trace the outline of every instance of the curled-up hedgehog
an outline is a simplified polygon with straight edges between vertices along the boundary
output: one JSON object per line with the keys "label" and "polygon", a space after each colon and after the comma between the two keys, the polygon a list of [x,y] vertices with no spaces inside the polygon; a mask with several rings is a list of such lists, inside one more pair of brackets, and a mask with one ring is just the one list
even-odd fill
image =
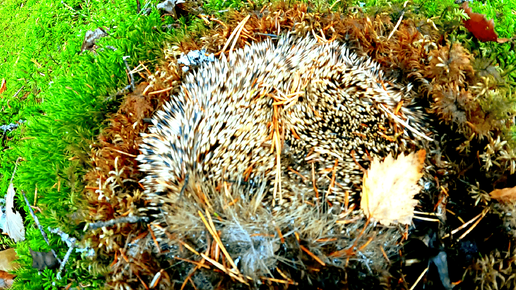
{"label": "curled-up hedgehog", "polygon": [[[377,63],[366,57],[359,57],[338,41],[321,43],[310,37],[299,38],[287,34],[236,50],[187,74],[178,93],[155,114],[149,133],[144,134],[138,158],[144,179],[146,206],[140,212],[153,218],[152,228],[161,252],[167,259],[208,263],[217,271],[207,271],[200,265],[203,288],[207,289],[223,283],[223,277],[252,286],[280,281],[292,285],[310,285],[324,288],[338,286],[347,271],[361,271],[372,276],[386,268],[390,257],[397,256],[401,234],[397,227],[377,227],[364,218],[358,207],[364,171],[373,159],[415,151],[424,147],[432,134],[421,109],[415,104],[410,85],[402,86],[385,78]],[[177,267],[177,278],[184,281],[196,266],[188,263]],[[373,288],[379,282],[375,279],[367,282]]]}

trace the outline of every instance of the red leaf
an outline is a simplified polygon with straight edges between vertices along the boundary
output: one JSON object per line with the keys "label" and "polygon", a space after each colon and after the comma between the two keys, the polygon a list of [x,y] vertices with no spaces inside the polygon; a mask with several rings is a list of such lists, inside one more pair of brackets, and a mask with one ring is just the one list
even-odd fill
{"label": "red leaf", "polygon": [[494,23],[493,19],[489,20],[486,19],[485,15],[477,13],[472,12],[472,8],[469,7],[468,2],[464,2],[461,7],[470,18],[464,22],[465,28],[469,31],[479,40],[483,42],[494,41],[494,42],[503,43],[509,41],[509,39],[503,38],[498,38],[498,36],[494,29]]}
{"label": "red leaf", "polygon": [[14,281],[15,275],[9,274],[9,273],[4,271],[0,271],[0,289],[7,289],[11,287]]}
{"label": "red leaf", "polygon": [[6,89],[6,80],[4,79],[3,78],[0,86],[0,94],[2,94]]}

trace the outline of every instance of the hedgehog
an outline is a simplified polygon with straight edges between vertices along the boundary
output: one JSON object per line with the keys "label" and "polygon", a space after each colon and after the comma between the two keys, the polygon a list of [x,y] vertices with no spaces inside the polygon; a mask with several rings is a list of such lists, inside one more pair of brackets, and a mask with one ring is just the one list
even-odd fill
{"label": "hedgehog", "polygon": [[384,79],[378,64],[366,57],[359,57],[337,41],[321,45],[311,37],[302,38],[287,35],[279,38],[276,43],[272,40],[252,44],[234,52],[229,60],[224,57],[212,64],[207,64],[185,78],[180,92],[153,117],[149,134],[143,134],[144,141],[140,148],[142,153],[138,158],[140,170],[147,175],[142,181],[149,196],[181,191],[180,185],[187,175],[194,173],[209,182],[232,181],[243,177],[247,182],[260,176],[272,182],[275,177],[277,162],[270,137],[273,133],[274,103],[281,99],[290,102],[278,112],[277,120],[282,126],[282,166],[287,176],[297,179],[310,176],[303,171],[312,168],[306,164],[318,163],[318,171],[330,168],[338,159],[337,182],[342,186],[332,190],[357,192],[362,176],[361,168],[367,167],[368,160],[376,156],[385,157],[389,152],[398,153],[418,146],[418,136],[408,130],[397,128],[397,124],[386,111],[393,110],[402,101],[401,112],[410,124],[425,136],[430,134],[425,115],[412,104],[414,98],[409,86],[398,86]]}
{"label": "hedgehog", "polygon": [[[411,85],[401,85],[385,77],[378,63],[366,56],[358,56],[340,41],[321,43],[309,36],[299,37],[287,33],[261,42],[255,42],[186,73],[179,92],[156,113],[148,133],[143,133],[143,140],[140,145],[139,168],[145,175],[142,181],[148,205],[141,211],[154,217],[159,225],[154,230],[161,249],[170,252],[170,257],[181,256],[179,249],[186,239],[200,252],[209,248],[200,237],[206,235],[196,211],[202,212],[202,204],[211,209],[218,208],[217,217],[225,215],[230,222],[221,222],[221,240],[240,246],[228,247],[228,252],[239,260],[245,278],[270,274],[280,260],[278,250],[286,237],[277,234],[277,229],[298,233],[314,241],[320,240],[323,233],[350,237],[350,227],[329,228],[346,212],[345,218],[351,220],[360,213],[355,208],[360,195],[363,172],[373,158],[424,148],[432,133],[427,116],[415,102]],[[324,257],[320,262],[344,265],[308,243],[306,247]],[[387,238],[382,250],[397,253],[396,239]],[[351,246],[353,239],[343,239],[332,246],[337,252]],[[240,208],[228,214],[228,203],[235,204]],[[377,246],[369,255],[383,257]],[[251,216],[261,211],[267,218]],[[256,240],[256,236],[276,238]],[[251,252],[262,258],[249,258]],[[236,241],[235,236],[247,236]],[[299,216],[307,219],[299,223]]]}

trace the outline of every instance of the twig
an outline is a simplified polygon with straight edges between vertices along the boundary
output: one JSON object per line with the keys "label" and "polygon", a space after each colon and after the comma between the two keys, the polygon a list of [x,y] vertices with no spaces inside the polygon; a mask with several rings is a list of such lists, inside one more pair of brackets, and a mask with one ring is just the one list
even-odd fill
{"label": "twig", "polygon": [[[401,15],[398,21],[393,30],[394,31],[391,31],[390,35],[389,35],[387,40],[391,40],[390,39],[401,23],[402,20],[405,13],[405,11],[402,11]],[[406,1],[404,4],[404,8],[406,8],[406,6],[409,1]]]}
{"label": "twig", "polygon": [[419,282],[424,276],[426,272],[427,272],[429,268],[427,267],[420,275],[413,285],[410,289],[411,290],[413,290]]}
{"label": "twig", "polygon": [[148,222],[150,218],[146,217],[133,216],[129,216],[127,217],[122,217],[106,221],[102,221],[91,223],[88,224],[86,229],[93,230],[103,227],[110,227],[116,224],[123,223],[129,223]]}
{"label": "twig", "polygon": [[59,235],[62,241],[63,241],[70,247],[72,247],[77,241],[77,239],[73,237],[72,237],[58,228],[54,229],[50,227],[48,227],[49,232],[55,234]]}
{"label": "twig", "polygon": [[[50,244],[47,236],[45,232],[33,210],[27,198],[26,197],[24,190],[21,190],[23,196],[25,201],[34,220],[42,235],[48,246],[50,246]],[[51,251],[53,255],[60,264],[61,262],[61,261],[54,250],[54,249],[51,248]]]}
{"label": "twig", "polygon": [[63,259],[63,260],[60,265],[59,270],[56,276],[59,281],[62,277],[61,276],[62,270],[63,272],[64,267],[69,259],[72,252],[75,247],[75,244],[70,247],[69,248]]}
{"label": "twig", "polygon": [[129,56],[123,56],[123,61],[126,67],[127,71],[128,75],[129,73],[131,83],[131,87],[132,91],[135,91],[134,78],[132,70],[129,67],[128,62],[127,64],[127,59],[131,57]]}

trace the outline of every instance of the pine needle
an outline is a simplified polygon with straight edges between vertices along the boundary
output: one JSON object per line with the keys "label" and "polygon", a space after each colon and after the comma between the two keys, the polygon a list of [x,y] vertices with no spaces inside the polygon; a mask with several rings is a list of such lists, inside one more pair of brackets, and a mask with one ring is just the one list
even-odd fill
{"label": "pine needle", "polygon": [[206,209],[206,213],[211,223],[208,223],[208,222],[200,210],[199,209],[198,213],[206,227],[215,240],[229,262],[238,275],[239,274],[240,274],[238,269],[236,265],[224,246],[218,235],[214,226],[212,227],[213,223],[209,214]]}
{"label": "pine needle", "polygon": [[302,245],[300,245],[300,248],[306,253],[319,263],[323,266],[326,266],[326,264],[318,257],[313,253],[307,249],[307,248]]}

